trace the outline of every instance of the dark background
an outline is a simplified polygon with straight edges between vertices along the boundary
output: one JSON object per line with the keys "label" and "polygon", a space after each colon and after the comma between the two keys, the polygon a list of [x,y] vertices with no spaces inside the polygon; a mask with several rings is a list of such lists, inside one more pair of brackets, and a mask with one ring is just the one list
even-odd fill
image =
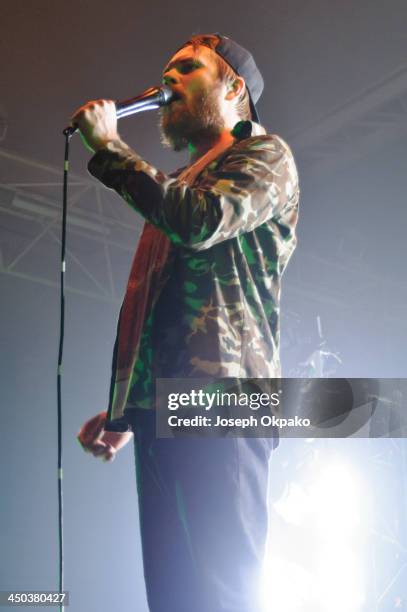
{"label": "dark background", "polygon": [[[282,356],[284,375],[295,376],[308,367],[311,355],[321,346],[335,357],[329,373],[339,376],[406,377],[405,345],[407,340],[406,304],[406,159],[407,71],[406,2],[399,0],[287,1],[146,3],[89,1],[45,2],[4,4],[1,11],[0,180],[1,378],[1,441],[2,589],[57,589],[56,374],[59,313],[58,281],[63,143],[61,132],[75,109],[90,98],[125,99],[160,81],[162,68],[174,51],[193,33],[220,31],[252,50],[267,85],[257,108],[267,131],[281,135],[292,147],[299,169],[302,196],[297,249],[284,276],[282,298]],[[101,187],[85,172],[89,154],[74,137],[71,152],[70,222],[68,228],[66,327],[63,381],[65,556],[65,585],[71,592],[72,610],[146,610],[139,541],[136,489],[131,444],[109,465],[83,454],[74,437],[84,420],[106,408],[111,358],[117,315],[142,221],[125,203]],[[183,164],[186,157],[161,149],[155,112],[123,120],[120,127],[123,138],[158,168],[168,171]]]}

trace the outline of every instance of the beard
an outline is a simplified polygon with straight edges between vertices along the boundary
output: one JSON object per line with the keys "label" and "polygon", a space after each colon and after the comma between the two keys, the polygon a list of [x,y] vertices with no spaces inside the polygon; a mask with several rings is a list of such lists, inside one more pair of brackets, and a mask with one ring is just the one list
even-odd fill
{"label": "beard", "polygon": [[190,102],[190,108],[186,108],[183,100],[179,101],[176,100],[169,105],[160,109],[160,123],[161,141],[163,145],[176,151],[180,151],[203,140],[206,142],[215,142],[226,125],[220,109],[219,100],[219,92],[218,88],[214,88],[205,92]]}

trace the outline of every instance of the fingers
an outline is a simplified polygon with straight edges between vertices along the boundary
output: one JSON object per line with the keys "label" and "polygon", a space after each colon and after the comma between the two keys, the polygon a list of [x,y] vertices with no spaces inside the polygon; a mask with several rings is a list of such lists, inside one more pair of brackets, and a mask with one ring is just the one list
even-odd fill
{"label": "fingers", "polygon": [[95,100],[87,103],[78,109],[71,118],[71,124],[75,129],[79,129],[79,133],[84,144],[92,153],[101,148],[105,147],[106,143],[118,139],[116,105],[112,100]]}
{"label": "fingers", "polygon": [[100,439],[103,434],[103,428],[106,421],[106,413],[102,412],[89,420],[83,425],[77,435],[77,439],[84,451],[89,452],[99,451],[103,448],[106,448],[106,443],[102,442]]}
{"label": "fingers", "polygon": [[95,115],[100,115],[102,112],[111,114],[114,110],[114,115],[116,112],[116,106],[114,101],[104,99],[100,99],[96,100],[89,101],[85,104],[77,109],[71,118],[71,125],[80,125],[84,120],[88,120]]}
{"label": "fingers", "polygon": [[90,452],[94,454],[100,454],[100,452],[105,450],[107,446],[111,446],[95,438],[92,440],[85,440],[83,436],[82,436],[80,432],[77,436],[77,440],[78,440],[82,448],[86,452]]}
{"label": "fingers", "polygon": [[116,451],[113,446],[107,443],[100,441],[96,441],[90,445],[84,446],[78,435],[77,438],[85,452],[90,453],[96,458],[100,457],[102,460],[112,462],[116,455]]}
{"label": "fingers", "polygon": [[133,431],[127,432],[113,432],[105,430],[103,436],[103,440],[106,444],[110,444],[117,452],[126,445],[133,437]]}
{"label": "fingers", "polygon": [[115,457],[116,453],[115,449],[111,445],[101,442],[94,445],[93,451],[91,451],[94,457],[99,457],[105,461],[113,461]]}
{"label": "fingers", "polygon": [[106,423],[107,416],[107,412],[101,412],[87,421],[81,428],[76,437],[83,450],[88,453],[92,453],[94,457],[99,457],[106,461],[113,461],[117,453],[133,436],[133,432],[115,432],[105,431],[104,427]]}
{"label": "fingers", "polygon": [[86,111],[89,110],[93,110],[94,108],[94,102],[89,102],[84,105],[75,111],[75,112],[71,117],[70,121],[72,126],[79,126],[82,122],[85,116]]}

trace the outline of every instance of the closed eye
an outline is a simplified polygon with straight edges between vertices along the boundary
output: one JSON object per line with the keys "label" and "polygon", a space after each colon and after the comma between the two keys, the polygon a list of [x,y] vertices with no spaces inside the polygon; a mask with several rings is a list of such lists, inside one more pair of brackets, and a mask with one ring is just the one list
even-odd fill
{"label": "closed eye", "polygon": [[163,73],[164,75],[168,72],[175,67],[178,72],[182,74],[187,74],[203,66],[203,64],[197,60],[191,59],[185,59],[183,60],[175,61],[170,63],[164,71]]}
{"label": "closed eye", "polygon": [[184,63],[183,63],[178,67],[178,71],[183,74],[187,74],[201,66],[196,62],[186,62]]}

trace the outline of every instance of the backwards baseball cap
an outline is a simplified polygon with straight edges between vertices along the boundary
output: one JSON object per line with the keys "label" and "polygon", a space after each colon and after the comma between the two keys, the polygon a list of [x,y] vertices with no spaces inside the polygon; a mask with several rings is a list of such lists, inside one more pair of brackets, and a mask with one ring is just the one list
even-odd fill
{"label": "backwards baseball cap", "polygon": [[[251,111],[253,119],[258,123],[260,122],[258,113],[255,105],[261,96],[264,86],[264,81],[251,53],[231,39],[218,33],[207,35],[197,35],[192,37],[192,40],[187,41],[181,48],[190,45],[193,39],[199,39],[199,43],[210,48],[215,52],[233,69],[236,74],[244,79],[248,91]],[[213,37],[217,38],[219,42],[212,44]]]}

